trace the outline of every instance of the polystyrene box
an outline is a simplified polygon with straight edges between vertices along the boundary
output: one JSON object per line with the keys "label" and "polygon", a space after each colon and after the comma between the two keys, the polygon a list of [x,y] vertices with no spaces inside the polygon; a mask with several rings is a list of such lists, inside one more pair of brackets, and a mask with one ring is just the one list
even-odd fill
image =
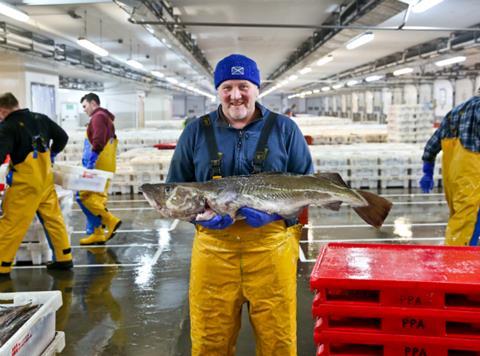
{"label": "polystyrene box", "polygon": [[97,192],[103,192],[108,179],[113,178],[113,173],[105,171],[93,169],[87,169],[83,167],[76,166],[54,165],[53,172],[54,170],[54,179],[55,183],[63,187],[63,188],[78,191],[83,190]]}
{"label": "polystyrene box", "polygon": [[10,339],[0,347],[0,356],[38,356],[43,354],[55,338],[56,334],[55,329],[55,314],[62,304],[62,296],[60,291],[47,291],[43,292],[28,292],[6,293],[0,293],[0,304],[8,306],[16,306],[30,303],[41,306],[32,316],[28,321],[24,323]]}

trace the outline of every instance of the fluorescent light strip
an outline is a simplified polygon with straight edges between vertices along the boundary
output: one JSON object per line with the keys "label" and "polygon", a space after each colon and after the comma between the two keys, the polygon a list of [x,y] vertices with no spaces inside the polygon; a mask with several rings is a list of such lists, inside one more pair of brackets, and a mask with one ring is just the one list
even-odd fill
{"label": "fluorescent light strip", "polygon": [[359,35],[347,42],[346,47],[347,49],[351,50],[359,47],[366,44],[366,43],[371,42],[374,38],[374,34],[371,32],[366,32],[364,33]]}
{"label": "fluorescent light strip", "polygon": [[333,55],[329,54],[329,55],[323,57],[319,59],[316,63],[317,66],[321,66],[326,64],[332,61],[333,59]]}
{"label": "fluorescent light strip", "polygon": [[340,84],[336,84],[331,87],[336,90],[337,90],[343,87],[345,85],[342,83],[338,83]]}
{"label": "fluorescent light strip", "polygon": [[381,75],[371,75],[373,76],[366,77],[365,80],[367,82],[371,82],[379,80],[383,78],[385,76]]}
{"label": "fluorescent light strip", "polygon": [[467,59],[466,58],[465,56],[456,56],[458,57],[454,57],[450,58],[435,62],[435,65],[441,67],[441,66],[445,66],[457,63],[463,62]]}
{"label": "fluorescent light strip", "polygon": [[359,83],[359,81],[357,80],[351,80],[347,82],[346,85],[349,86],[353,86]]}
{"label": "fluorescent light strip", "polygon": [[398,76],[411,73],[413,72],[413,68],[408,67],[406,68],[399,69],[393,72],[393,74],[394,76]]}
{"label": "fluorescent light strip", "polygon": [[413,6],[412,11],[415,13],[421,13],[437,5],[443,1],[444,0],[423,0]]}
{"label": "fluorescent light strip", "polygon": [[332,89],[328,86],[325,86],[320,89],[324,92],[330,91]]}
{"label": "fluorescent light strip", "polygon": [[97,45],[87,39],[83,37],[79,37],[77,41],[78,44],[86,49],[99,56],[104,57],[108,55],[109,53],[108,51]]}
{"label": "fluorescent light strip", "polygon": [[139,62],[134,59],[127,59],[127,64],[131,67],[132,67],[136,69],[141,69],[143,68],[143,64]]}
{"label": "fluorescent light strip", "polygon": [[18,21],[25,22],[29,21],[29,15],[17,9],[16,8],[2,2],[0,2],[0,14],[14,19]]}
{"label": "fluorescent light strip", "polygon": [[153,70],[152,72],[151,70],[151,74],[159,78],[163,78],[165,75],[162,73],[158,71]]}
{"label": "fluorescent light strip", "polygon": [[302,69],[298,72],[303,75],[304,74],[306,74],[312,71],[313,70],[309,67],[306,67]]}

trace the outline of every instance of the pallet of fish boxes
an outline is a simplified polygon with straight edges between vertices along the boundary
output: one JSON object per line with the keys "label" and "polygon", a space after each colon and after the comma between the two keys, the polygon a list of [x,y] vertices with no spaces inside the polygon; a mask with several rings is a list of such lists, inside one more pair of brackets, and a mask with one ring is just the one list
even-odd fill
{"label": "pallet of fish boxes", "polygon": [[408,170],[409,166],[410,152],[400,149],[396,150],[394,149],[387,155],[382,155],[379,157],[380,173],[380,184],[381,188],[390,188],[392,187],[409,188],[409,175]]}
{"label": "pallet of fish boxes", "polygon": [[386,356],[415,355],[452,356],[480,354],[480,264],[477,247],[471,247],[338,243],[330,243],[323,247],[311,274],[310,285],[315,294],[311,312],[316,320],[313,339],[318,346],[317,355],[325,356],[356,355],[382,355]]}
{"label": "pallet of fish boxes", "polygon": [[[349,159],[350,173],[350,184],[352,188],[363,188],[374,189],[378,187],[379,177],[379,153],[374,151],[365,150],[366,144],[360,144],[358,145],[352,145],[352,154]],[[354,150],[356,146],[358,150]]]}
{"label": "pallet of fish boxes", "polygon": [[[15,256],[15,264],[20,264],[31,263],[34,265],[38,265],[52,260],[52,253],[48,244],[43,226],[40,222],[37,217],[35,217],[28,230]],[[59,186],[55,186],[60,206],[69,237],[73,230],[70,220],[73,203],[73,192],[70,190],[65,190]]]}
{"label": "pallet of fish boxes", "polygon": [[309,146],[311,152],[312,158],[314,162],[317,173],[328,172],[334,172],[339,173],[345,182],[348,183],[349,181],[349,164],[348,160],[349,154],[338,150],[333,147],[335,146]]}
{"label": "pallet of fish boxes", "polygon": [[56,332],[56,322],[55,313],[62,305],[62,295],[60,291],[46,291],[42,292],[30,292],[0,293],[0,312],[2,321],[0,335],[1,339],[0,344],[0,356],[50,356],[62,351],[65,345],[65,337],[63,332]]}

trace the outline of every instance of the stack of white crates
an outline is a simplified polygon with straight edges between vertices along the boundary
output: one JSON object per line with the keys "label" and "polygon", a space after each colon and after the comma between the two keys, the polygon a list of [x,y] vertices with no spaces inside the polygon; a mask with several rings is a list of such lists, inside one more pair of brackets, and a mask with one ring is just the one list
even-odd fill
{"label": "stack of white crates", "polygon": [[52,356],[64,349],[65,345],[65,336],[63,332],[56,332],[56,320],[55,316],[56,312],[62,305],[62,295],[60,291],[44,291],[42,292],[30,292],[0,293],[0,300],[4,303],[9,304],[0,304],[0,306],[10,307],[29,304],[34,305],[41,305],[37,311],[0,347],[0,356]]}
{"label": "stack of white crates", "polygon": [[432,109],[423,105],[392,105],[389,110],[387,118],[388,142],[397,143],[421,143],[425,144],[434,131],[433,124],[434,114]]}

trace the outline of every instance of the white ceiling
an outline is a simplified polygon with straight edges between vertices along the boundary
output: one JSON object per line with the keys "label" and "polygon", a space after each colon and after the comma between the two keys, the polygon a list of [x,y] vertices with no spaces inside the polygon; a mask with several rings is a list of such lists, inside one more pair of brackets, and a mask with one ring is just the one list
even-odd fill
{"label": "white ceiling", "polygon": [[[43,33],[59,42],[78,47],[75,41],[80,36],[84,36],[108,50],[113,60],[124,61],[131,57],[144,64],[146,70],[159,70],[188,84],[197,85],[212,92],[211,79],[198,63],[192,62],[192,57],[179,50],[178,45],[167,33],[159,33],[163,27],[155,26],[155,37],[142,26],[128,22],[128,14],[113,2],[85,0],[53,0],[46,2],[63,4],[38,6],[24,5],[29,1],[9,0],[9,4],[15,4],[31,16],[29,24],[20,23],[0,15],[0,20]],[[336,7],[349,1],[341,0],[170,0],[175,12],[183,22],[246,23],[300,25],[322,25]],[[253,57],[260,67],[262,78],[266,78],[295,51],[298,46],[312,35],[313,29],[225,27],[209,27],[191,26],[186,29],[192,34],[212,67],[218,60],[231,53],[241,53]],[[448,37],[449,31],[375,31],[375,39],[368,44],[349,52],[342,44],[330,47],[328,43],[278,78],[277,82],[293,74],[306,65],[312,64],[313,71],[288,84],[282,90],[293,91],[298,87],[350,69],[404,49],[440,37]],[[480,23],[480,0],[445,0],[422,14],[411,13],[406,26],[450,27],[467,27]],[[333,54],[334,60],[320,68],[312,63],[326,53]],[[403,21],[403,12],[383,22],[380,26],[399,26]],[[74,19],[68,14],[71,10],[83,18]],[[85,34],[85,10],[88,28]],[[131,5],[139,1],[125,1]],[[167,46],[162,40],[167,40]]]}

